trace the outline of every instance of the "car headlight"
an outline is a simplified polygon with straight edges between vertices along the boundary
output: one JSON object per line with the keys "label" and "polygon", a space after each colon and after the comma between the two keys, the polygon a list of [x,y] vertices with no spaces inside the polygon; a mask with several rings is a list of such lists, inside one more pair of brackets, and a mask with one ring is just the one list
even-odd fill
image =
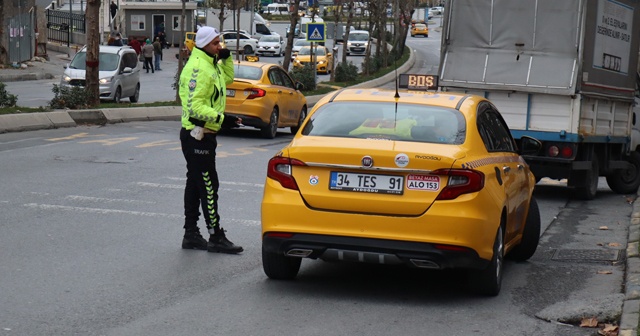
{"label": "car headlight", "polygon": [[365,41],[364,46],[367,47],[369,43],[367,41],[366,43]]}
{"label": "car headlight", "polygon": [[347,43],[348,46],[352,46],[352,43],[350,42]]}
{"label": "car headlight", "polygon": [[66,75],[65,75],[62,77],[63,81],[68,82],[69,82],[71,81],[71,77]]}
{"label": "car headlight", "polygon": [[326,61],[325,60],[321,60],[317,62],[319,63],[317,64],[321,65],[326,63]]}
{"label": "car headlight", "polygon": [[110,78],[101,78],[99,81],[100,84],[105,84],[110,83],[113,77],[108,77]]}
{"label": "car headlight", "polygon": [[281,47],[277,45],[273,47],[275,48],[273,49],[278,49]]}
{"label": "car headlight", "polygon": [[301,64],[301,62],[297,59],[293,61],[295,62],[293,63],[297,64]]}

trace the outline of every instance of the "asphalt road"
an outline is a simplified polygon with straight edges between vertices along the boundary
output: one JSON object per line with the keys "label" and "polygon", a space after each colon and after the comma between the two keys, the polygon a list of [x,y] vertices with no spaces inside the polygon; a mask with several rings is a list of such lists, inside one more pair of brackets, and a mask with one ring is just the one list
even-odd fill
{"label": "asphalt road", "polygon": [[[623,264],[589,260],[588,256],[572,260],[562,259],[574,249],[587,249],[593,254],[623,252],[631,206],[624,197],[611,193],[603,184],[597,199],[591,202],[571,201],[569,189],[550,181],[542,181],[535,193],[542,211],[544,230],[537,254],[527,263],[506,262],[503,291],[497,298],[476,297],[465,290],[464,273],[427,271],[394,267],[327,263],[305,260],[298,278],[295,282],[269,281],[262,272],[260,252],[260,205],[267,161],[292,138],[284,129],[275,140],[261,139],[258,131],[246,129],[219,136],[218,164],[221,182],[221,214],[230,239],[246,248],[240,256],[180,250],[182,230],[182,197],[185,169],[179,146],[177,122],[138,122],[112,125],[0,134],[0,167],[5,177],[0,182],[0,247],[0,289],[0,335],[180,335],[184,334],[253,335],[546,335],[568,336],[588,334],[585,329],[545,321],[537,317],[552,308],[551,316],[570,315],[574,309],[597,309],[620,293]],[[581,299],[596,300],[586,305]]]}

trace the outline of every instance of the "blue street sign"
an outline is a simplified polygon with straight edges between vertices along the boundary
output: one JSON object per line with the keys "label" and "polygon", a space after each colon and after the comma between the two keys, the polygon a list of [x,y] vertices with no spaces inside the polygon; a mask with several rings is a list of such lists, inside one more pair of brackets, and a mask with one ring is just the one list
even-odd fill
{"label": "blue street sign", "polygon": [[315,3],[316,5],[316,0],[308,0],[308,7],[314,7]]}
{"label": "blue street sign", "polygon": [[326,38],[326,27],[324,22],[320,22],[322,23],[307,23],[307,27],[306,32],[307,30],[306,40],[312,42],[325,42]]}

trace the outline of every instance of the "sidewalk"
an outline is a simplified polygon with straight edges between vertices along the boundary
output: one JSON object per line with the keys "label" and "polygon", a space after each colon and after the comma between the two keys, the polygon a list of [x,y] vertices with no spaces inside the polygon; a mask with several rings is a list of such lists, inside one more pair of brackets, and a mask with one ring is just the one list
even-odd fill
{"label": "sidewalk", "polygon": [[57,44],[51,43],[47,43],[47,52],[48,60],[41,57],[34,57],[31,61],[22,63],[28,67],[25,69],[10,67],[0,68],[0,82],[8,82],[47,79],[52,79],[61,76],[64,71],[64,66],[70,62],[72,57],[81,46],[72,46],[71,48]]}

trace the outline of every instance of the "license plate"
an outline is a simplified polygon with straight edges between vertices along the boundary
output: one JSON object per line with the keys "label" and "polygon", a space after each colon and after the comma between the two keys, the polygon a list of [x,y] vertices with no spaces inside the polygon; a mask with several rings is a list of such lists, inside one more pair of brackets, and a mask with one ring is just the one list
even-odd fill
{"label": "license plate", "polygon": [[371,193],[392,194],[403,195],[404,176],[374,174],[335,172],[331,172],[331,175],[329,187],[330,190],[335,190],[359,192]]}
{"label": "license plate", "polygon": [[235,90],[229,89],[227,89],[226,92],[227,97],[235,97]]}

